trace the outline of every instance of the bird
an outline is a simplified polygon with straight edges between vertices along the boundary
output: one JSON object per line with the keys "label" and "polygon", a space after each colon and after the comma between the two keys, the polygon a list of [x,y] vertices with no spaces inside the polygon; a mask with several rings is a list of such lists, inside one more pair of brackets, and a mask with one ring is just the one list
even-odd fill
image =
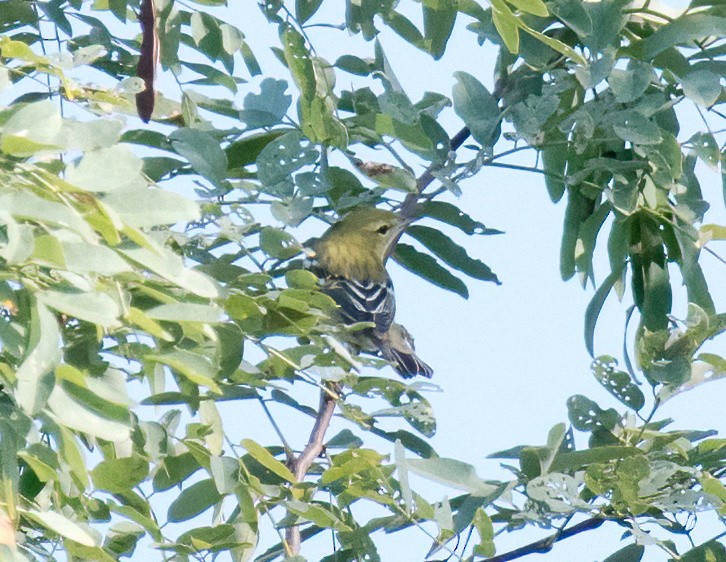
{"label": "bird", "polygon": [[383,355],[403,378],[408,378],[417,375],[431,377],[434,371],[416,355],[412,337],[404,327],[394,322],[396,308],[394,287],[385,265],[399,238],[411,221],[389,211],[372,207],[358,207],[333,224],[322,236],[312,242],[308,268],[322,280],[322,291],[337,303],[342,321],[346,324],[368,322],[374,325],[362,331],[357,340],[362,349]]}

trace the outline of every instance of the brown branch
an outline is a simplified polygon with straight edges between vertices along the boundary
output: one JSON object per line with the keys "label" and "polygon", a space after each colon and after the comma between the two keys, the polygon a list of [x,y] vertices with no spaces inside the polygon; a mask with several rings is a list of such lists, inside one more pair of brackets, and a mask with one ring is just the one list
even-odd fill
{"label": "brown branch", "polygon": [[[426,170],[417,180],[416,191],[408,193],[401,205],[400,210],[401,216],[406,219],[412,219],[416,218],[416,208],[420,197],[424,190],[432,183],[435,178],[433,172],[441,165],[431,165]],[[464,127],[451,139],[450,146],[450,151],[457,151],[470,135],[470,131],[468,127]]]}
{"label": "brown branch", "polygon": [[[338,396],[338,390],[335,385],[329,385],[327,389],[321,392],[320,404],[317,412],[316,419],[307,444],[302,452],[292,462],[290,467],[297,481],[302,481],[315,460],[324,451],[324,438],[334,413]],[[301,535],[299,525],[291,525],[286,532],[286,550],[289,555],[295,555],[299,553],[301,545]]]}
{"label": "brown branch", "polygon": [[503,554],[487,559],[487,562],[507,562],[530,554],[539,553],[546,553],[552,550],[555,543],[583,532],[600,527],[607,519],[594,517],[576,524],[569,528],[558,532],[549,537],[542,539]]}

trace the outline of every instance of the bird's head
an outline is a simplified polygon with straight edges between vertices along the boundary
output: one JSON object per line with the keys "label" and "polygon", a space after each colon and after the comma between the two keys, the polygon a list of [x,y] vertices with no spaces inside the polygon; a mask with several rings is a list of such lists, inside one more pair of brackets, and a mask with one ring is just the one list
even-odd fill
{"label": "bird's head", "polygon": [[333,270],[338,269],[338,264],[357,263],[366,270],[383,267],[401,235],[410,222],[390,211],[368,207],[361,207],[352,211],[328,229],[316,244],[320,260],[334,262],[322,264],[334,273],[339,274]]}

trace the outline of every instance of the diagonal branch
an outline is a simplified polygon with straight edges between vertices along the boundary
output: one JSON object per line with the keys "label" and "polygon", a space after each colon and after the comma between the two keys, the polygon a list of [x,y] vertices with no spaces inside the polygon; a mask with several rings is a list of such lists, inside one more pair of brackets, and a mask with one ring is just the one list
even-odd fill
{"label": "diagonal branch", "polygon": [[593,517],[554,534],[550,536],[513,550],[488,559],[487,562],[506,562],[520,558],[530,554],[539,553],[547,553],[552,549],[555,543],[583,532],[595,529],[601,526],[607,520],[602,518]]}
{"label": "diagonal branch", "polygon": [[[407,194],[400,208],[400,213],[403,218],[412,219],[416,217],[416,209],[419,198],[425,189],[434,181],[435,177],[433,173],[439,166],[437,165],[431,165],[418,179],[416,185],[416,191]],[[470,131],[468,127],[464,127],[450,140],[450,150],[453,152],[459,149],[470,135]]]}
{"label": "diagonal branch", "polygon": [[[290,467],[297,481],[302,481],[315,460],[324,451],[324,438],[334,413],[338,396],[338,390],[334,385],[330,385],[327,392],[321,391],[320,403],[313,428],[307,444],[302,452],[292,462]],[[287,528],[286,534],[287,552],[292,555],[298,554],[301,546],[301,535],[299,525],[293,525]]]}

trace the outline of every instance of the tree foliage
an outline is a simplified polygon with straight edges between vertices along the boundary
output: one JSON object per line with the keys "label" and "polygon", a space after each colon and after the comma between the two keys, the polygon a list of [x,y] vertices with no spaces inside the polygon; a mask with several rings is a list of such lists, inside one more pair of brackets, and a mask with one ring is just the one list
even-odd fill
{"label": "tree foliage", "polygon": [[[645,548],[662,548],[674,561],[726,561],[721,537],[685,550],[663,535],[691,535],[685,519],[707,510],[726,516],[726,441],[700,429],[673,429],[657,416],[659,405],[685,390],[726,375],[726,358],[700,348],[726,331],[726,315],[716,310],[699,258],[726,236],[726,226],[704,221],[711,202],[704,201],[699,181],[725,163],[723,121],[726,15],[722,1],[696,0],[676,15],[652,2],[553,0],[455,0],[324,2],[317,0],[251,2],[116,0],[6,0],[0,9],[0,325],[0,496],[7,523],[3,559],[52,559],[60,548],[71,559],[114,560],[131,555],[143,539],[168,560],[201,559],[227,551],[234,560],[302,559],[299,542],[331,530],[338,546],[325,560],[378,560],[375,536],[416,526],[431,545],[429,557],[509,560],[605,523],[621,525],[630,542],[607,560],[640,560]],[[524,167],[509,158],[527,151],[553,202],[566,205],[560,259],[561,277],[594,284],[593,255],[607,251],[610,267],[583,316],[593,375],[615,398],[610,408],[578,395],[568,400],[569,424],[553,426],[544,444],[493,453],[512,472],[509,481],[483,479],[467,463],[440,457],[426,441],[437,429],[423,382],[407,384],[371,370],[386,365],[375,357],[352,357],[343,344],[349,329],[330,316],[333,305],[303,264],[296,228],[312,216],[328,223],[357,205],[382,205],[414,214],[472,237],[499,233],[476,220],[477,212],[441,199],[486,166]],[[439,60],[455,26],[467,26],[472,44],[493,44],[498,53],[494,78],[457,72],[453,92],[430,92],[413,101],[397,78],[376,35],[385,26],[407,43]],[[466,298],[465,280],[498,282],[495,272],[435,226],[415,225],[393,258],[423,279]],[[597,318],[609,293],[623,300],[630,289],[637,328],[625,345],[624,371],[614,357],[594,353]],[[219,413],[225,402],[255,413],[279,433],[276,442],[260,443]],[[552,538],[506,555],[495,555],[495,535],[531,525],[553,529]],[[301,417],[299,443],[311,436],[307,449],[297,452],[285,441],[268,406],[272,403]],[[256,44],[246,38],[244,11],[260,9],[277,36],[275,45]],[[316,35],[322,25],[339,26],[340,57],[329,62],[316,54]],[[266,71],[258,92],[245,89],[245,81],[264,72],[253,53],[271,47],[284,71]],[[457,495],[431,503],[411,487],[410,474],[441,484]],[[685,139],[680,133],[680,107],[693,106],[702,119],[701,131]],[[368,40],[369,59],[350,55],[345,44],[351,34]],[[260,531],[274,527],[280,532],[280,544],[260,552]],[[460,132],[444,130],[440,115],[453,110],[463,124]],[[331,438],[325,431],[335,411],[349,427]],[[573,430],[589,434],[589,448],[574,450]],[[688,311],[671,310],[677,291],[686,291]],[[374,506],[369,519],[350,509],[353,504]],[[156,73],[174,80],[178,88],[162,85]],[[310,389],[321,394],[320,406],[310,402]],[[166,524],[188,522],[179,534]]]}

